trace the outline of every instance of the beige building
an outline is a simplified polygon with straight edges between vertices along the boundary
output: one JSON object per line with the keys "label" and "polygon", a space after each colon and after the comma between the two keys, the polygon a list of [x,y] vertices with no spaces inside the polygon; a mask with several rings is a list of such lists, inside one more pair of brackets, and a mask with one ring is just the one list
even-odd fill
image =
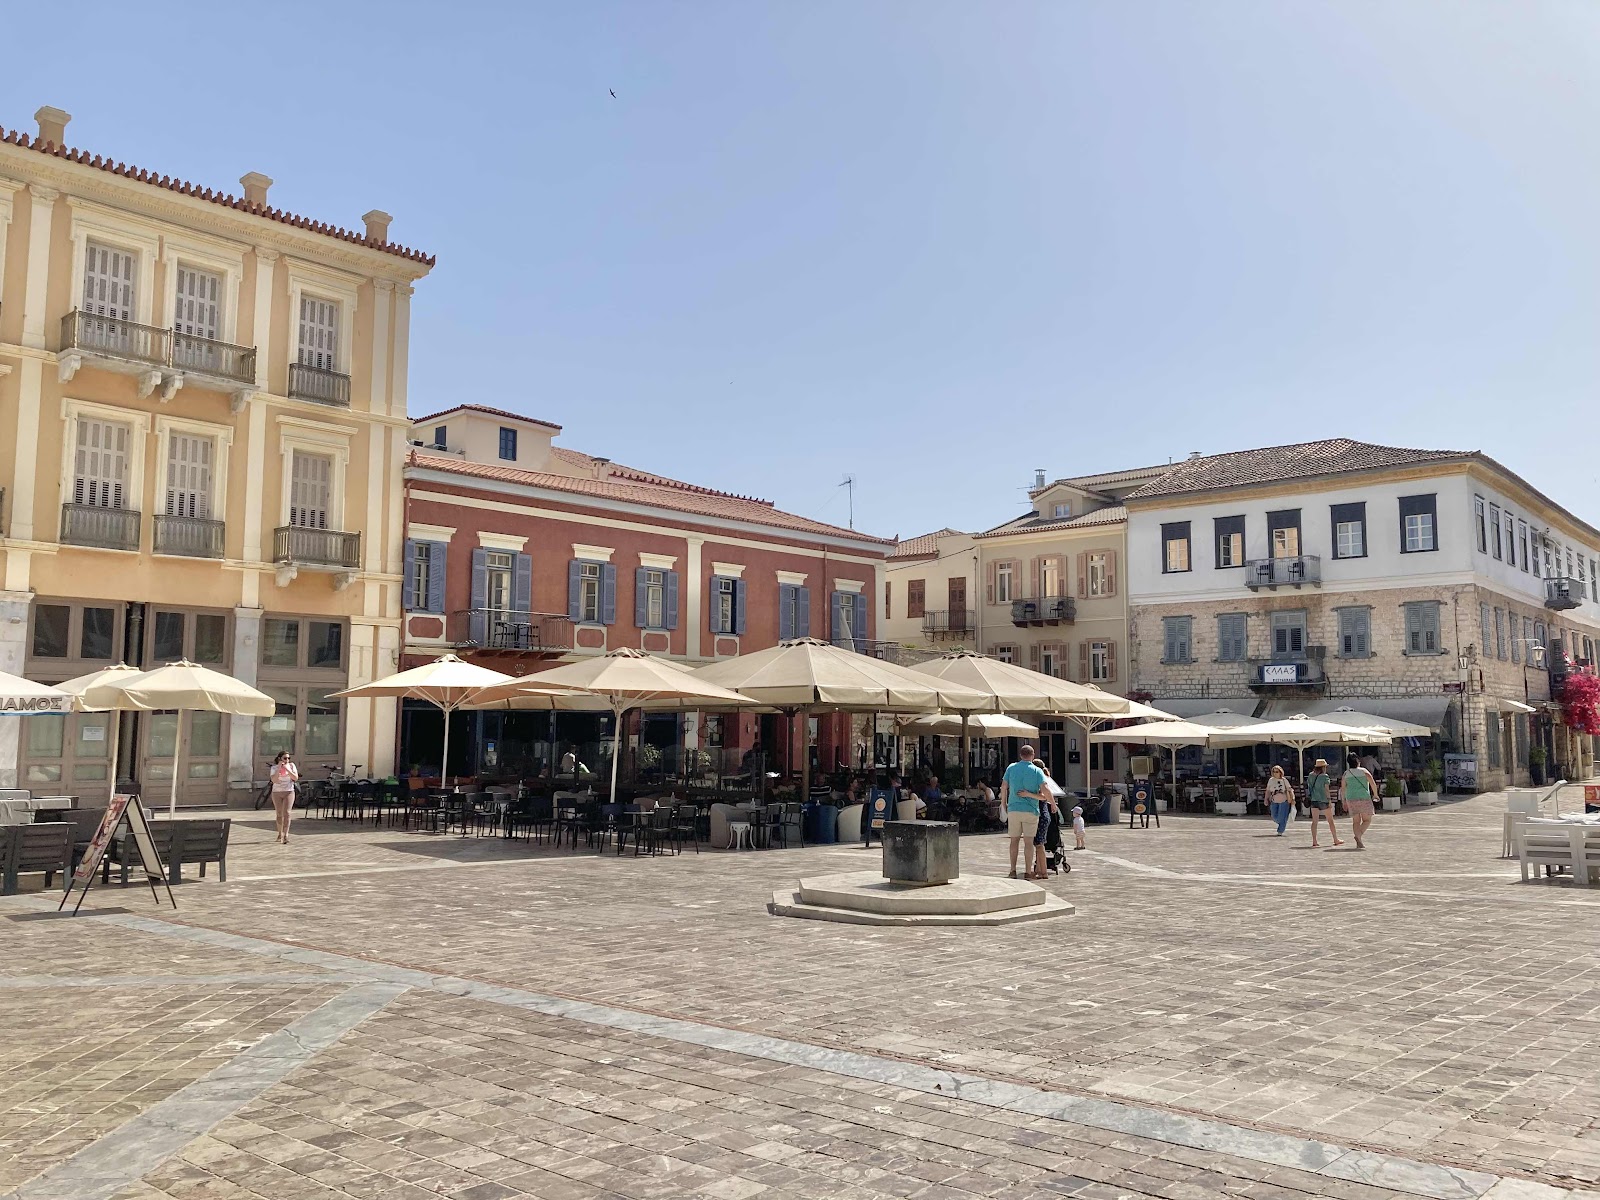
{"label": "beige building", "polygon": [[959,648],[977,649],[979,559],[974,535],[947,528],[899,542],[886,558],[880,629],[880,639],[916,650],[940,653]]}
{"label": "beige building", "polygon": [[[293,750],[306,770],[334,762],[378,773],[393,769],[395,703],[337,701],[330,693],[392,670],[398,659],[403,522],[400,474],[407,446],[406,387],[410,292],[434,260],[390,241],[388,214],[369,211],[363,232],[349,232],[272,207],[265,175],[245,175],[242,199],[67,147],[67,113],[42,108],[36,135],[0,130],[0,427],[10,435],[0,445],[0,669],[50,683],[122,661],[150,666],[183,657],[218,668],[271,693],[280,715],[258,721],[203,714],[125,716],[118,775],[164,791],[180,744],[184,763],[180,795],[191,803],[215,802],[263,774],[262,761],[280,748]],[[0,723],[0,786],[97,791],[109,778],[110,716],[84,714]]]}
{"label": "beige building", "polygon": [[[1130,685],[1127,589],[1125,579],[1127,513],[1122,498],[1168,470],[1163,466],[1038,482],[1030,495],[1035,509],[1019,518],[975,536],[982,584],[977,635],[985,652],[1049,674],[1124,694]],[[1069,723],[1046,720],[1041,726],[1042,751],[1056,778],[1068,786],[1084,786],[1086,770],[1090,784],[1122,779],[1115,746],[1087,746],[1081,729]]]}

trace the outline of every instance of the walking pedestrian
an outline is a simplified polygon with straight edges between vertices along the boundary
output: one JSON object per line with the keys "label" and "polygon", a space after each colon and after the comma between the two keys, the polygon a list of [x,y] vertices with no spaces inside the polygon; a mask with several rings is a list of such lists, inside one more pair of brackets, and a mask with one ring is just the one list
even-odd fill
{"label": "walking pedestrian", "polygon": [[[1024,843],[1031,846],[1038,829],[1040,805],[1046,792],[1045,773],[1035,762],[1035,750],[1030,744],[1020,747],[1018,760],[1007,766],[1002,778],[1002,804],[1006,815],[1010,856],[1009,878],[1017,878],[1016,868],[1019,850]],[[1024,868],[1027,875],[1028,860],[1024,859]]]}
{"label": "walking pedestrian", "polygon": [[1318,759],[1307,781],[1307,803],[1310,809],[1312,826],[1312,848],[1318,848],[1318,821],[1325,818],[1335,847],[1344,844],[1338,835],[1331,803],[1326,759]]}
{"label": "walking pedestrian", "polygon": [[1265,792],[1271,815],[1277,826],[1276,832],[1278,837],[1284,835],[1293,804],[1293,792],[1287,781],[1282,766],[1274,765],[1271,769],[1271,775],[1266,785]]}
{"label": "walking pedestrian", "polygon": [[1086,829],[1082,806],[1074,806],[1071,812],[1073,829],[1075,841],[1074,850],[1086,850]]}
{"label": "walking pedestrian", "polygon": [[1353,837],[1358,849],[1365,849],[1363,838],[1375,815],[1374,800],[1377,790],[1376,781],[1370,770],[1362,765],[1355,754],[1348,754],[1347,768],[1342,781],[1342,798],[1351,821]]}
{"label": "walking pedestrian", "polygon": [[275,842],[286,845],[296,793],[299,772],[288,751],[282,751],[275,758],[269,773],[271,788],[270,797],[274,808],[277,836]]}

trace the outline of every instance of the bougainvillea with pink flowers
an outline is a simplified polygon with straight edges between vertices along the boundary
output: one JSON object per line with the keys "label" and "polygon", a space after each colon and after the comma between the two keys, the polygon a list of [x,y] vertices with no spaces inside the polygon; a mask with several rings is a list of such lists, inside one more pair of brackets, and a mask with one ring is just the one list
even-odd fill
{"label": "bougainvillea with pink flowers", "polygon": [[1559,699],[1565,724],[1578,733],[1591,735],[1600,734],[1600,677],[1585,673],[1574,673],[1566,677]]}

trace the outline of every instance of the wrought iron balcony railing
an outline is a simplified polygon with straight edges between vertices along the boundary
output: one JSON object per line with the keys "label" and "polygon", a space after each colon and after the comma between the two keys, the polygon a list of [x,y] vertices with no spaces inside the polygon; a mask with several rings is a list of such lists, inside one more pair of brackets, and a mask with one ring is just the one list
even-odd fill
{"label": "wrought iron balcony railing", "polygon": [[356,533],[289,526],[277,528],[274,533],[274,561],[278,563],[338,568],[346,570],[357,570],[360,565],[360,534]]}
{"label": "wrought iron balcony railing", "polygon": [[525,652],[563,651],[574,648],[574,626],[568,615],[516,610],[481,609],[456,610],[448,615],[446,637],[456,648]]}
{"label": "wrought iron balcony railing", "polygon": [[315,367],[300,363],[291,363],[289,367],[288,395],[292,397],[340,407],[350,407],[350,375]]}
{"label": "wrought iron balcony railing", "polygon": [[949,610],[926,611],[923,615],[923,631],[925,635],[934,637],[949,636],[965,636],[976,631],[976,613],[968,609],[951,609]]}
{"label": "wrought iron balcony railing", "polygon": [[1011,617],[1014,625],[1045,625],[1068,624],[1075,622],[1075,601],[1070,598],[1057,596],[1013,601]]}
{"label": "wrought iron balcony railing", "polygon": [[60,541],[65,544],[109,549],[138,550],[140,543],[141,514],[136,510],[67,503],[62,506],[62,517]]}
{"label": "wrought iron balcony railing", "polygon": [[1286,585],[1298,588],[1306,584],[1321,585],[1320,555],[1299,555],[1294,556],[1251,560],[1246,563],[1245,585],[1251,590],[1272,589]]}
{"label": "wrought iron balcony railing", "polygon": [[1583,604],[1585,595],[1584,582],[1575,578],[1558,577],[1545,580],[1545,606],[1553,610],[1565,610],[1576,609]]}
{"label": "wrought iron balcony railing", "polygon": [[254,384],[256,377],[256,348],[240,346],[175,331],[172,335],[171,365],[176,368],[225,378],[243,384]]}
{"label": "wrought iron balcony railing", "polygon": [[1251,687],[1283,686],[1288,687],[1320,686],[1327,682],[1324,660],[1327,648],[1320,644],[1305,647],[1304,655],[1281,656],[1270,659],[1248,659]]}
{"label": "wrought iron balcony railing", "polygon": [[169,366],[171,351],[171,334],[169,330],[144,325],[114,317],[96,315],[74,310],[62,318],[61,344],[64,351],[75,351],[157,366]]}
{"label": "wrought iron balcony railing", "polygon": [[217,520],[173,515],[157,515],[154,519],[154,552],[160,554],[217,559],[224,557],[225,523]]}

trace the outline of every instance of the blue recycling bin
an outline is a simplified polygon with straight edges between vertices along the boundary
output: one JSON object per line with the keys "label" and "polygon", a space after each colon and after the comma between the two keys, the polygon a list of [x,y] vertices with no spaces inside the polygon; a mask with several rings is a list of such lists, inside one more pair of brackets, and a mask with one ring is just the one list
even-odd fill
{"label": "blue recycling bin", "polygon": [[830,804],[807,804],[803,811],[802,822],[805,842],[813,844],[833,844],[837,843],[838,809]]}

